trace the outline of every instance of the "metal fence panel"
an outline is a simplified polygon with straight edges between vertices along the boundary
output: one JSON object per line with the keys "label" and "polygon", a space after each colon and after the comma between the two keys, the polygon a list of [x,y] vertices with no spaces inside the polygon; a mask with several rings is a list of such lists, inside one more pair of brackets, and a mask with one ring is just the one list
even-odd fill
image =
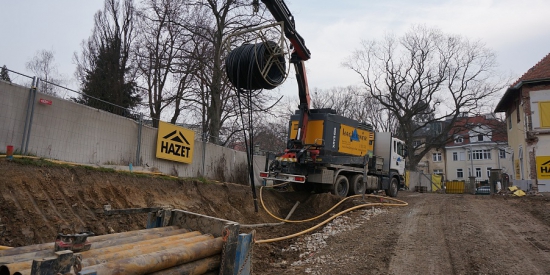
{"label": "metal fence panel", "polygon": [[[246,153],[213,144],[196,141],[192,164],[185,164],[156,158],[157,129],[146,125],[140,125],[139,121],[93,108],[60,98],[37,92],[31,129],[28,136],[28,154],[37,156],[65,161],[111,167],[115,166],[128,166],[137,161],[141,166],[132,166],[136,170],[156,171],[180,177],[195,177],[202,175],[209,178],[227,181],[234,181],[246,172]],[[11,83],[0,81],[0,114],[0,152],[8,145],[14,146],[16,153],[21,152],[21,143],[25,138],[24,127],[28,109],[29,88]],[[255,156],[254,166],[255,174],[264,168],[265,156]],[[256,184],[260,184],[260,179],[256,178]],[[47,104],[38,103],[41,99]]]}
{"label": "metal fence panel", "polygon": [[21,153],[21,144],[24,137],[24,127],[26,114],[26,110],[25,106],[29,95],[28,90],[30,89],[18,85],[0,81],[1,88],[0,91],[2,100],[0,100],[0,151],[4,152],[7,145],[13,145],[16,153]]}

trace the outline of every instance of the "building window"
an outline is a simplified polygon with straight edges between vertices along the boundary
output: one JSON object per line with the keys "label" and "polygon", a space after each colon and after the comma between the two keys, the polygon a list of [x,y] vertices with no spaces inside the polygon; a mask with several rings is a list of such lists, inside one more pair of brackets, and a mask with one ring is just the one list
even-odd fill
{"label": "building window", "polygon": [[453,161],[463,161],[465,160],[465,156],[464,152],[453,152]]}
{"label": "building window", "polygon": [[478,141],[483,141],[484,139],[484,138],[483,134],[479,134],[478,137]]}
{"label": "building window", "polygon": [[438,175],[442,175],[443,174],[443,170],[441,169],[434,169],[434,172],[433,173]]}
{"label": "building window", "polygon": [[[483,149],[485,150],[473,150],[473,160],[478,160],[491,159],[491,150]],[[467,159],[470,159],[470,155],[469,153],[469,158]]]}
{"label": "building window", "polygon": [[458,169],[456,170],[457,172],[457,178],[461,178],[465,177],[463,175],[463,169]]}
{"label": "building window", "polygon": [[486,168],[487,170],[487,177],[489,180],[490,176],[490,175],[492,167],[488,167]]}
{"label": "building window", "polygon": [[432,156],[434,162],[441,162],[442,160],[442,154],[440,153],[433,153]]}
{"label": "building window", "polygon": [[508,129],[512,129],[512,113],[510,112],[507,118],[508,125]]}
{"label": "building window", "polygon": [[499,149],[499,156],[501,159],[506,158],[506,151],[503,149]]}
{"label": "building window", "polygon": [[463,137],[461,136],[456,136],[454,142],[455,143],[463,143]]}
{"label": "building window", "polygon": [[481,168],[475,168],[476,178],[480,178],[482,177],[482,173]]}
{"label": "building window", "polygon": [[421,145],[421,141],[419,140],[414,140],[413,142],[413,146],[416,147],[420,146]]}

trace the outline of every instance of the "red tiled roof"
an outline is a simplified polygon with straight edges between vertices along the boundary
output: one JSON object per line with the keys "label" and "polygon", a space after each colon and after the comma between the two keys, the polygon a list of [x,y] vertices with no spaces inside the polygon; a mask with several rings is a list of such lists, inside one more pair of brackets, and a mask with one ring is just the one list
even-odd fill
{"label": "red tiled roof", "polygon": [[522,81],[525,81],[541,79],[546,79],[550,78],[550,54],[548,54],[519,78],[512,86],[512,87],[516,85]]}
{"label": "red tiled roof", "polygon": [[475,126],[479,125],[483,125],[488,127],[491,131],[492,137],[491,141],[496,142],[507,142],[506,124],[503,122],[496,119],[488,119],[482,115],[480,116],[458,118],[455,122],[453,126],[453,130],[449,134],[462,136],[464,142],[459,144],[455,144],[453,140],[447,142],[446,146],[462,145],[470,143],[469,138],[469,133]]}
{"label": "red tiled roof", "polygon": [[515,82],[508,88],[498,103],[495,109],[495,112],[505,112],[509,106],[513,103],[513,100],[519,96],[518,88],[520,88],[519,84],[523,82],[527,82],[537,80],[550,80],[550,54],[548,54],[525,73]]}

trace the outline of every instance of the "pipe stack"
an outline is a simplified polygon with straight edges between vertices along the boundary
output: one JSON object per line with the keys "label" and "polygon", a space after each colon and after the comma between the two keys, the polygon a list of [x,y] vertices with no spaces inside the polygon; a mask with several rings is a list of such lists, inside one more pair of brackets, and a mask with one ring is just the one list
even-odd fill
{"label": "pipe stack", "polygon": [[[101,275],[120,274],[202,274],[218,269],[220,265],[223,242],[222,238],[215,238],[210,234],[203,234],[197,231],[190,232],[186,229],[180,229],[174,226],[151,229],[141,230],[115,234],[90,237],[88,239],[92,244],[91,249],[80,253],[81,257],[82,273],[94,271]],[[0,251],[0,275],[10,275],[15,274],[30,275],[33,262],[55,259],[54,243],[48,243],[8,249]],[[55,275],[59,270],[53,270]]]}

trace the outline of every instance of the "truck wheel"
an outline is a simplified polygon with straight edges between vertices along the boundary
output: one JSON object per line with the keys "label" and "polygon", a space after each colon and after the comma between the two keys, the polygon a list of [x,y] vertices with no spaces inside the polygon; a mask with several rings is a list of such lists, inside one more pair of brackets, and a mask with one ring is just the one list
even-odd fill
{"label": "truck wheel", "polygon": [[349,187],[349,182],[347,178],[343,175],[339,175],[332,186],[331,191],[332,194],[342,197],[346,197],[348,193]]}
{"label": "truck wheel", "polygon": [[387,196],[393,197],[397,197],[398,191],[398,181],[396,178],[392,178],[391,181],[389,188],[385,190]]}
{"label": "truck wheel", "polygon": [[358,174],[353,176],[352,176],[350,180],[350,195],[356,195],[363,194],[363,191],[364,193],[366,187],[364,182],[363,181],[363,175]]}

